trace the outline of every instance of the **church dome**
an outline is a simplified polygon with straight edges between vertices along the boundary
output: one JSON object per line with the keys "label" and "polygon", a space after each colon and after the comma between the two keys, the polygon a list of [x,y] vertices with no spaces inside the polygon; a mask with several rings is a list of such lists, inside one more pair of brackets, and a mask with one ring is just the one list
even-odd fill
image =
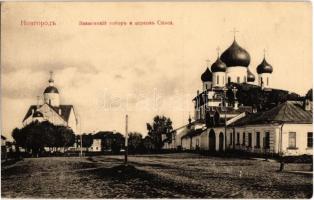
{"label": "church dome", "polygon": [[35,111],[33,115],[33,118],[38,117],[43,117],[43,114],[39,111]]}
{"label": "church dome", "polygon": [[212,80],[212,75],[211,71],[207,68],[203,74],[201,76],[201,80],[204,82],[209,82],[207,81],[211,82]]}
{"label": "church dome", "polygon": [[218,57],[216,61],[212,64],[211,68],[212,72],[224,72],[226,71],[226,67],[227,67],[225,63]]}
{"label": "church dome", "polygon": [[230,47],[223,52],[221,56],[221,60],[229,67],[238,66],[248,67],[248,66],[250,63],[250,56],[248,52],[237,44],[237,43],[234,39],[234,41]]}
{"label": "church dome", "polygon": [[53,86],[48,86],[44,91],[44,93],[59,93],[57,88]]}
{"label": "church dome", "polygon": [[248,68],[247,73],[247,82],[254,82],[255,80],[255,76]]}
{"label": "church dome", "polygon": [[262,63],[257,66],[257,72],[258,74],[267,73],[272,73],[273,71],[273,67],[267,62],[265,58],[264,58],[262,62]]}

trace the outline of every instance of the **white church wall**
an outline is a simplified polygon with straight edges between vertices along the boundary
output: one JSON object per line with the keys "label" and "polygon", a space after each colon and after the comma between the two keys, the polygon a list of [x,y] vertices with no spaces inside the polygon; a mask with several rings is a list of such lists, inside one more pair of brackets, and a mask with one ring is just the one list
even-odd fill
{"label": "white church wall", "polygon": [[208,137],[209,129],[206,130],[201,134],[200,139],[200,149],[203,150],[208,150]]}
{"label": "white church wall", "polygon": [[[271,86],[271,74],[269,73],[261,73],[263,74],[259,74],[258,77],[258,85],[264,88],[270,88]],[[263,87],[262,84],[262,79],[263,81]]]}
{"label": "white church wall", "polygon": [[224,87],[226,83],[225,72],[214,72],[213,75],[213,79],[212,81],[213,87]]}
{"label": "white church wall", "polygon": [[208,81],[204,82],[203,83],[203,91],[204,91],[208,90],[212,88],[212,82]]}
{"label": "white church wall", "polygon": [[[240,83],[246,82],[247,74],[247,69],[248,68],[239,66],[235,66],[233,67],[228,67],[226,71],[226,83],[228,83],[228,79],[230,76],[230,81],[236,83]],[[238,81],[238,76],[239,78],[239,82]]]}
{"label": "white church wall", "polygon": [[75,134],[78,134],[77,123],[73,107],[72,106],[70,113],[68,121],[68,126],[72,129]]}
{"label": "white church wall", "polygon": [[51,106],[55,106],[58,107],[60,104],[59,94],[57,93],[44,93],[44,102],[51,105]]}
{"label": "white church wall", "polygon": [[45,119],[56,125],[68,126],[67,125],[67,124],[59,114],[58,114],[51,108],[46,104],[43,105],[43,106],[38,109],[42,114],[43,114],[44,118]]}

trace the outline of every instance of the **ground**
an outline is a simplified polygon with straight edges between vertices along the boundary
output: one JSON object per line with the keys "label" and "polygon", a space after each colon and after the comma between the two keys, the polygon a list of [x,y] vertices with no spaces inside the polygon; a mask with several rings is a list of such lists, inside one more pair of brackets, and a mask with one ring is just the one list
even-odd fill
{"label": "ground", "polygon": [[2,165],[1,174],[1,196],[9,198],[59,198],[310,198],[312,194],[312,174],[294,173],[290,172],[297,170],[308,170],[310,166],[297,164],[289,164],[284,172],[277,172],[280,163],[259,160],[228,158],[202,156],[195,154],[179,153],[175,154],[129,156],[129,167],[122,166],[123,156],[101,156],[78,158],[80,157],[61,157],[29,158],[13,163]]}

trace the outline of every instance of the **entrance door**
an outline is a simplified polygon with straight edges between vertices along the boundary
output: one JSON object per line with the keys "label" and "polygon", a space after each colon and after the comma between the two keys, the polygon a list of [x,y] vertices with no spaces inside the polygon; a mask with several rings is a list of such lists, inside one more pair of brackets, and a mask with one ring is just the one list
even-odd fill
{"label": "entrance door", "polygon": [[224,136],[222,132],[220,132],[219,137],[219,151],[223,151],[223,150]]}
{"label": "entrance door", "polygon": [[216,140],[215,133],[212,129],[209,133],[209,151],[215,151],[216,147]]}

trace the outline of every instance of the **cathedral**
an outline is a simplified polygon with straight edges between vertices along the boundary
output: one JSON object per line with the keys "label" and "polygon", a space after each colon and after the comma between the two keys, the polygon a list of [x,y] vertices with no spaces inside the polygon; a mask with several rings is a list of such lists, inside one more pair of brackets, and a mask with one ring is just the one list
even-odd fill
{"label": "cathedral", "polygon": [[[205,71],[201,76],[202,86],[202,92],[197,91],[197,95],[193,100],[195,104],[195,112],[194,116],[195,120],[201,120],[206,118],[206,110],[213,111],[219,109],[223,106],[229,111],[228,118],[232,117],[239,113],[252,110],[252,108],[247,106],[239,106],[237,102],[233,105],[229,105],[224,100],[227,85],[231,83],[236,83],[240,84],[244,83],[249,84],[254,84],[255,80],[255,75],[250,71],[249,66],[251,59],[250,54],[236,42],[235,38],[230,47],[225,50],[220,57],[219,52],[216,61],[211,66],[209,70],[208,66]],[[271,76],[273,69],[271,65],[266,60],[265,55],[261,63],[257,66],[256,71],[258,75],[258,86],[265,90],[271,88]]]}
{"label": "cathedral", "polygon": [[40,121],[38,122],[47,121],[55,125],[60,125],[68,127],[72,129],[74,133],[77,133],[77,128],[78,122],[77,117],[75,113],[73,105],[64,105],[60,104],[60,96],[59,91],[54,85],[54,81],[52,75],[52,71],[50,74],[49,85],[50,86],[46,87],[43,93],[43,102],[41,105],[39,99],[38,100],[37,105],[31,105],[28,110],[22,122],[24,127],[34,121]]}
{"label": "cathedral", "polygon": [[[168,138],[163,134],[164,149],[201,150],[212,152],[235,151],[240,151],[249,153],[262,154],[300,155],[307,154],[312,155],[312,116],[311,103],[307,99],[300,101],[284,101],[268,110],[258,111],[251,106],[239,105],[237,98],[237,89],[236,85],[246,85],[252,87],[257,87],[268,92],[274,90],[272,87],[271,75],[273,71],[273,67],[266,61],[265,55],[260,64],[255,68],[258,75],[257,81],[255,76],[249,68],[251,58],[249,53],[236,42],[235,38],[233,42],[221,55],[218,54],[216,61],[206,68],[204,72],[201,76],[202,86],[202,91],[197,90],[197,96],[193,99],[194,105],[194,121],[190,116],[187,124],[176,129],[171,132],[172,137]],[[231,94],[232,100],[229,99]]]}

